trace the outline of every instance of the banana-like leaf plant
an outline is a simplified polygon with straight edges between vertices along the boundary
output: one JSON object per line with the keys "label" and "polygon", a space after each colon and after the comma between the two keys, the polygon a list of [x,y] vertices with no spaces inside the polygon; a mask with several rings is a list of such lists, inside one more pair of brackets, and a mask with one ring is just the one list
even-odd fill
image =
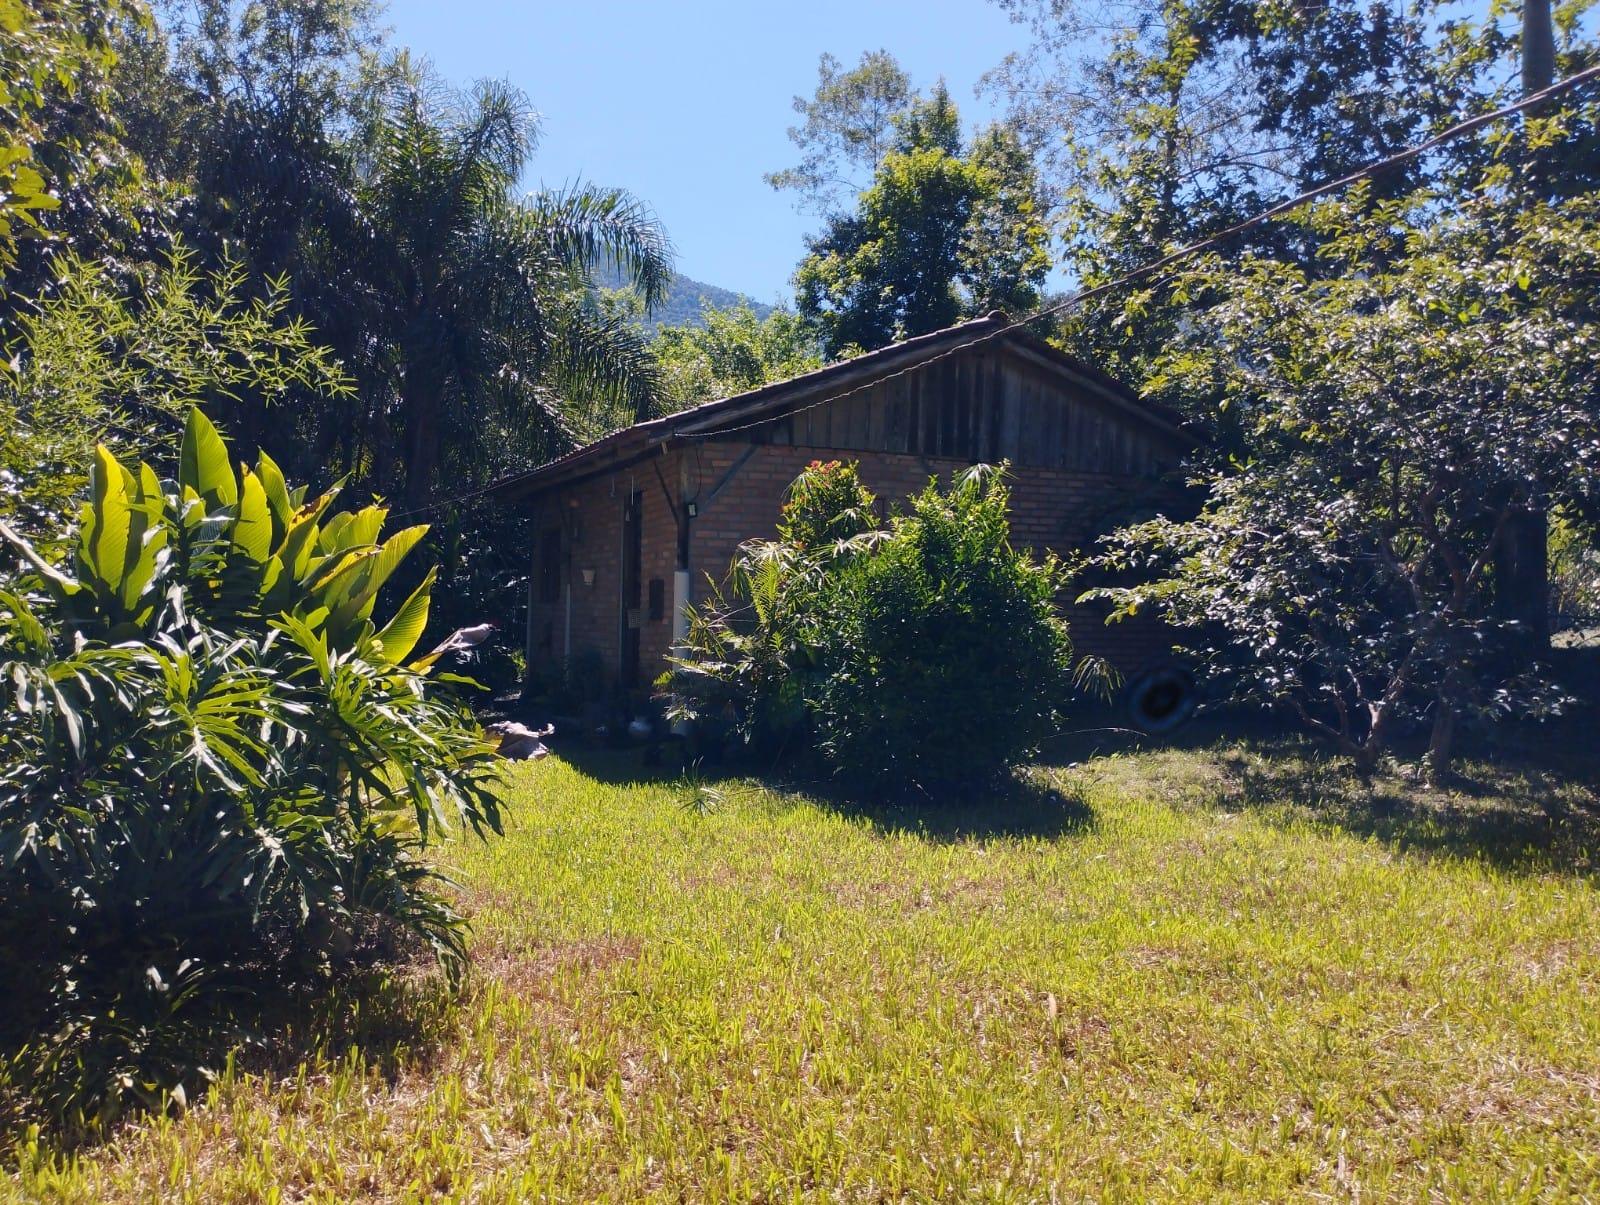
{"label": "banana-like leaf plant", "polygon": [[[162,482],[148,464],[126,469],[104,447],[97,449],[69,574],[46,564],[28,544],[2,525],[0,532],[29,561],[75,631],[113,641],[142,638],[162,622],[163,608],[175,605],[174,580],[182,584],[182,603],[197,619],[219,626],[263,627],[276,616],[291,614],[324,633],[334,650],[351,650],[375,634],[371,616],[380,591],[426,533],[426,525],[410,526],[380,540],[386,510],[379,506],[329,513],[338,487],[308,502],[304,485],[291,491],[277,465],[262,451],[255,468],[230,466],[225,441],[200,411],[192,410],[187,421],[176,480]],[[432,573],[386,626],[384,643],[372,650],[393,664],[404,661],[425,627]]]}
{"label": "banana-like leaf plant", "polygon": [[417,934],[455,977],[464,965],[466,932],[425,849],[438,831],[465,824],[481,834],[500,829],[491,744],[417,646],[427,624],[432,572],[385,618],[375,615],[382,592],[426,530],[415,526],[384,536],[384,507],[335,510],[336,489],[311,499],[267,457],[235,469],[219,432],[197,411],[190,413],[174,480],[97,451],[75,541],[60,565],[0,525],[22,569],[0,573],[0,959],[29,985],[0,1024],[0,1079],[19,1080],[52,1119],[91,1129],[127,1107],[203,1086],[203,1066],[247,1020],[241,1010],[268,985],[318,980],[349,962],[362,942],[385,928]]}

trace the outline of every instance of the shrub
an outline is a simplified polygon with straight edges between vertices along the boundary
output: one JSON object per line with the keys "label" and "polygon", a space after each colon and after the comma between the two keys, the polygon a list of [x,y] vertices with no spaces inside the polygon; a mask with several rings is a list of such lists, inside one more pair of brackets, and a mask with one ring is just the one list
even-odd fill
{"label": "shrub", "polygon": [[869,528],[874,501],[849,465],[813,464],[792,486],[777,540],[744,545],[723,588],[691,616],[685,651],[667,679],[675,716],[726,721],[750,744],[793,747],[810,742],[833,772],[880,789],[920,788],[931,792],[991,779],[1029,755],[1054,728],[1071,692],[1071,643],[1053,601],[1063,582],[1054,558],[1041,563],[1009,546],[1008,495],[1000,471],[980,465],[957,478],[946,492],[932,483],[884,531]]}
{"label": "shrub", "polygon": [[822,568],[815,553],[808,557],[783,541],[749,541],[740,548],[723,585],[713,583],[711,597],[690,612],[681,653],[670,658],[671,667],[657,682],[666,695],[669,720],[693,722],[702,734],[730,732],[754,750],[781,750],[806,721],[802,682],[813,661],[808,629],[816,614],[815,593]]}
{"label": "shrub", "polygon": [[64,572],[2,527],[25,569],[0,575],[0,951],[16,989],[0,1022],[0,1081],[10,1077],[47,1117],[75,1132],[95,1131],[128,1107],[191,1094],[207,1080],[206,1062],[240,1039],[256,1002],[293,983],[317,983],[351,965],[360,945],[409,933],[427,943],[454,979],[465,956],[465,927],[423,851],[451,823],[499,831],[489,748],[467,713],[429,683],[433,655],[407,662],[427,622],[432,573],[380,627],[373,616],[377,593],[425,531],[413,526],[380,541],[384,508],[334,512],[332,492],[308,502],[265,456],[236,476],[217,431],[196,411],[187,422],[177,480],[161,482],[148,464],[131,471],[99,449],[70,564]]}
{"label": "shrub", "polygon": [[818,628],[817,658],[822,668],[810,701],[818,748],[825,760],[847,775],[880,784],[914,783],[930,790],[989,780],[1030,755],[1057,726],[1059,711],[1070,693],[1071,643],[1053,600],[1062,583],[1054,558],[1041,563],[1009,546],[1008,494],[999,472],[982,466],[959,476],[947,493],[931,484],[912,500],[910,513],[894,518],[889,534],[869,554],[846,561],[822,593],[826,619]]}
{"label": "shrub", "polygon": [[871,530],[877,526],[874,510],[875,498],[860,480],[857,466],[836,461],[825,462],[814,461],[792,483],[777,526],[779,540],[801,552],[819,552]]}

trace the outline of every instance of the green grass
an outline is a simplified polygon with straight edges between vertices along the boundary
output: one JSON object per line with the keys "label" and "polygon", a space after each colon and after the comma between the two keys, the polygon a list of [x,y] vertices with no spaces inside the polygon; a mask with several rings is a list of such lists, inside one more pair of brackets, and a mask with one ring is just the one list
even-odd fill
{"label": "green grass", "polygon": [[146,1121],[71,1162],[25,1149],[0,1193],[61,1200],[733,1200],[1418,1199],[1504,1200],[1600,1195],[1600,920],[1587,827],[1598,800],[1581,782],[1498,776],[1458,794],[1431,794],[1393,778],[1370,790],[1292,754],[1224,747],[1116,757],[1044,772],[1005,803],[941,810],[920,831],[908,815],[859,813],[750,782],[719,782],[720,803],[671,782],[630,781],[636,761],[521,766],[509,777],[515,827],[506,842],[452,848],[477,926],[477,967],[466,999],[452,1007],[428,977],[399,978],[302,1062],[224,1078],[206,1103],[182,1118]]}

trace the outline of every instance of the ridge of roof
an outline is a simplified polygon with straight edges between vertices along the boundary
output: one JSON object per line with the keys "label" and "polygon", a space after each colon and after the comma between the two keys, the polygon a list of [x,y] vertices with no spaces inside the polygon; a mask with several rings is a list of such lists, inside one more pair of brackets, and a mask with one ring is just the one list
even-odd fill
{"label": "ridge of roof", "polygon": [[832,361],[818,368],[719,399],[709,401],[665,417],[687,422],[696,416],[754,402],[763,396],[779,394],[803,382],[808,386],[828,378],[904,356],[914,359],[917,353],[927,351],[959,335],[971,335],[992,327],[990,334],[1000,334],[1008,320],[1002,310],[994,310],[985,315],[928,333],[896,342],[852,358]]}

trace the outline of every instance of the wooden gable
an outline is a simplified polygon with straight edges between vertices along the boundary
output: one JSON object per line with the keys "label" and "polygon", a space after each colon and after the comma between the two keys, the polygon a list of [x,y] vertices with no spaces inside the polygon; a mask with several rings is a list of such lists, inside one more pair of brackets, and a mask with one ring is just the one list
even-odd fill
{"label": "wooden gable", "polygon": [[1014,465],[1155,478],[1176,463],[1184,446],[1181,438],[1161,431],[1091,379],[1078,376],[1028,347],[1003,341],[952,355],[860,387],[843,397],[809,403],[764,425],[759,438],[774,444],[859,452],[875,451],[979,462],[1011,461]]}

